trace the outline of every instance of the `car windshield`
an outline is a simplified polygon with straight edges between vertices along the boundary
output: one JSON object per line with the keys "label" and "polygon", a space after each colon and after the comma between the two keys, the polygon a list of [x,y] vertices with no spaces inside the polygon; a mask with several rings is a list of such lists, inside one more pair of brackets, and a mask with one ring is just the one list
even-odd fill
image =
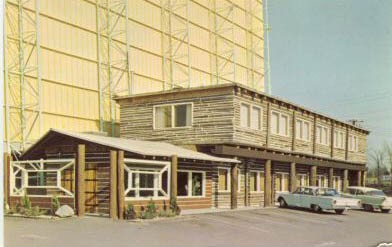
{"label": "car windshield", "polygon": [[317,192],[317,195],[324,196],[337,196],[339,195],[337,191],[335,189],[325,188],[319,188]]}
{"label": "car windshield", "polygon": [[377,196],[385,196],[385,193],[383,191],[379,190],[374,190],[366,192],[366,195]]}

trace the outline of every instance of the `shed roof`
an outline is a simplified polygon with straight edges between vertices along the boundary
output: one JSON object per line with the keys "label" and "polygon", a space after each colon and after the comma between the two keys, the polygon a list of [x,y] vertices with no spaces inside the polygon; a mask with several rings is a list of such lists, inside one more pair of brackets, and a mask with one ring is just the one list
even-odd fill
{"label": "shed roof", "polygon": [[67,131],[56,129],[50,129],[46,134],[24,152],[23,156],[25,156],[32,152],[39,143],[50,135],[52,135],[56,133],[74,138],[101,145],[141,155],[154,156],[169,157],[176,154],[179,158],[189,159],[210,161],[228,163],[240,163],[240,161],[233,159],[216,157],[203,153],[194,151],[164,142],[159,142],[135,140],[125,138],[111,137],[101,135]]}

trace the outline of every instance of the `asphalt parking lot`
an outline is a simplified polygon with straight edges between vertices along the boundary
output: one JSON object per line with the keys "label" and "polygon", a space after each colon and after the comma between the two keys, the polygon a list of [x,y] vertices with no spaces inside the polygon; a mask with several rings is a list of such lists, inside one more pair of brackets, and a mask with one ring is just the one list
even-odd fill
{"label": "asphalt parking lot", "polygon": [[381,242],[392,242],[392,213],[384,214],[376,212],[372,213],[353,210],[343,215],[336,215],[332,213],[315,214],[311,212],[293,209],[268,208],[242,211],[231,211],[213,214],[192,215],[169,219],[143,222],[113,221],[106,218],[90,217],[55,220],[39,220],[19,218],[5,218],[5,242],[7,247],[17,247],[24,246],[35,247],[92,246],[96,247],[111,246],[169,246],[173,247],[210,246],[259,246],[312,246],[316,247],[331,246],[376,246]]}

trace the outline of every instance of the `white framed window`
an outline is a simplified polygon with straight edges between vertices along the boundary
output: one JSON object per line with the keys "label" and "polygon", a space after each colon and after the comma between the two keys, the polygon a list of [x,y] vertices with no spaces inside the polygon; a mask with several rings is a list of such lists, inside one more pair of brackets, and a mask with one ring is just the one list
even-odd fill
{"label": "white framed window", "polygon": [[307,121],[300,119],[296,119],[296,127],[295,125],[296,131],[296,139],[302,140],[305,141],[310,141],[310,123]]}
{"label": "white framed window", "polygon": [[207,174],[203,171],[185,170],[179,170],[177,174],[177,189],[178,197],[205,197],[206,175]]}
{"label": "white framed window", "polygon": [[289,136],[289,119],[288,115],[279,112],[273,111],[271,113],[271,127],[270,127],[272,135],[273,134],[275,134],[283,136]]}
{"label": "white framed window", "polygon": [[326,175],[318,175],[317,177],[316,186],[321,187],[328,187],[328,179]]}
{"label": "white framed window", "polygon": [[249,173],[249,188],[251,193],[262,192],[264,191],[264,172],[252,170]]}
{"label": "white framed window", "polygon": [[354,135],[349,135],[349,151],[356,152],[358,152],[359,148],[359,141],[358,136]]}
{"label": "white framed window", "polygon": [[124,159],[125,167],[124,165],[125,172],[124,176],[125,194],[125,199],[128,200],[158,199],[168,199],[170,194],[170,162],[156,161],[143,160],[131,159]]}
{"label": "white framed window", "polygon": [[59,197],[73,197],[75,192],[75,175],[74,168],[75,160],[71,159],[44,160],[17,161],[12,161],[10,164],[10,192],[12,196],[23,196],[26,192],[28,196],[37,197],[51,197],[55,195]]}
{"label": "white framed window", "polygon": [[334,148],[337,148],[344,149],[345,143],[344,137],[344,133],[343,131],[335,130],[334,133]]}
{"label": "white framed window", "polygon": [[321,125],[317,125],[316,128],[316,141],[318,144],[327,145],[329,144],[330,140],[329,134],[330,132],[329,128]]}
{"label": "white framed window", "polygon": [[288,173],[284,173],[280,172],[275,174],[275,191],[280,192],[288,192],[289,190],[289,175]]}
{"label": "white framed window", "polygon": [[221,192],[227,192],[231,190],[230,185],[231,187],[231,175],[230,168],[219,168],[218,171],[218,191]]}
{"label": "white framed window", "polygon": [[237,186],[237,192],[240,192],[241,190],[241,180],[243,176],[242,175],[239,169],[238,174],[238,180],[237,178],[238,184],[237,183],[238,188]]}
{"label": "white framed window", "polygon": [[250,104],[242,103],[241,102],[240,111],[240,126],[242,127],[249,128],[257,130],[261,130],[262,114],[262,108]]}
{"label": "white framed window", "polygon": [[179,104],[158,105],[153,107],[153,123],[154,129],[176,128],[187,127],[191,127],[193,119],[193,103],[177,103]]}
{"label": "white framed window", "polygon": [[309,186],[309,175],[307,174],[297,174],[297,186],[301,187],[302,186]]}
{"label": "white framed window", "polygon": [[333,188],[337,190],[339,193],[342,189],[342,181],[340,176],[333,176]]}

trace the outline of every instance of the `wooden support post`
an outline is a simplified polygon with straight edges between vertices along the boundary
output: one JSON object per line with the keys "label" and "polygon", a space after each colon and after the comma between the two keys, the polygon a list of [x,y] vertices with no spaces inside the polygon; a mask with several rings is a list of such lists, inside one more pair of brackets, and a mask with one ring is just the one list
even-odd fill
{"label": "wooden support post", "polygon": [[118,158],[117,163],[118,161],[117,170],[117,177],[118,181],[117,188],[118,192],[117,196],[118,202],[118,215],[119,219],[123,219],[124,218],[125,200],[125,194],[124,175],[124,151],[118,151]]}
{"label": "wooden support post", "polygon": [[10,194],[9,188],[10,184],[9,183],[10,175],[10,171],[11,155],[8,153],[4,153],[4,165],[3,163],[4,168],[4,172],[3,176],[4,180],[4,202],[9,205],[9,192]]}
{"label": "wooden support post", "polygon": [[238,164],[236,163],[232,165],[231,170],[231,209],[236,209],[237,207],[237,203],[238,185]]}
{"label": "wooden support post", "polygon": [[85,145],[81,144],[79,145],[78,146],[77,156],[76,173],[76,179],[77,177],[76,184],[76,196],[77,214],[79,217],[84,216],[85,210]]}
{"label": "wooden support post", "polygon": [[293,161],[290,165],[290,192],[294,192],[296,189],[296,163],[294,162]]}
{"label": "wooden support post", "polygon": [[367,172],[368,171],[363,171],[362,174],[362,186],[365,187],[366,186]]}
{"label": "wooden support post", "polygon": [[312,186],[316,186],[317,182],[317,166],[313,165],[312,167],[311,165],[310,174],[310,185]]}
{"label": "wooden support post", "polygon": [[343,173],[343,192],[344,192],[346,191],[348,186],[349,186],[348,177],[348,171],[346,168]]}
{"label": "wooden support post", "polygon": [[272,187],[271,170],[272,162],[271,160],[267,160],[265,164],[264,175],[265,173],[265,177],[264,194],[264,206],[266,207],[270,207],[272,204]]}
{"label": "wooden support post", "polygon": [[110,153],[110,204],[109,209],[110,218],[113,219],[117,219],[118,212],[117,211],[117,161],[117,151],[111,150]]}
{"label": "wooden support post", "polygon": [[333,179],[334,170],[333,168],[329,168],[328,184],[329,189],[330,188],[333,188],[333,181],[334,177]]}
{"label": "wooden support post", "polygon": [[362,175],[361,171],[357,171],[357,186],[361,186],[361,179]]}
{"label": "wooden support post", "polygon": [[170,186],[171,190],[170,191],[171,199],[176,199],[177,197],[177,177],[178,163],[178,159],[177,155],[173,155],[172,157],[171,155],[171,177]]}

